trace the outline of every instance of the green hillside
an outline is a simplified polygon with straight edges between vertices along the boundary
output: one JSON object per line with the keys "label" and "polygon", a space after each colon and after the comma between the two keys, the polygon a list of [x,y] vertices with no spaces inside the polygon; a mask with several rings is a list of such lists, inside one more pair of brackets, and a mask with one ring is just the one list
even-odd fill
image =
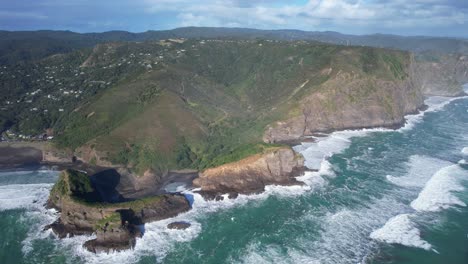
{"label": "green hillside", "polygon": [[[340,46],[301,41],[290,42],[258,40],[168,40],[155,42],[98,44],[93,50],[86,49],[4,69],[7,76],[2,75],[4,88],[9,90],[0,100],[14,102],[5,106],[6,111],[2,111],[4,123],[14,124],[11,130],[21,133],[36,134],[49,127],[54,129],[58,147],[73,149],[90,162],[108,162],[130,166],[140,173],[149,168],[160,171],[177,168],[207,168],[245,157],[263,150],[267,146],[261,141],[266,125],[300,114],[298,106],[302,97],[324,88],[320,85],[341,73],[346,72],[361,77],[395,81],[407,78],[407,68],[410,58],[408,53],[373,48]],[[16,74],[21,74],[27,78],[11,78]],[[73,90],[73,96],[62,94],[66,91]],[[41,91],[31,96],[31,91],[35,91],[40,87]],[[21,98],[20,102],[31,103],[16,103],[15,98]],[[52,95],[57,100],[51,100],[48,95]]]}

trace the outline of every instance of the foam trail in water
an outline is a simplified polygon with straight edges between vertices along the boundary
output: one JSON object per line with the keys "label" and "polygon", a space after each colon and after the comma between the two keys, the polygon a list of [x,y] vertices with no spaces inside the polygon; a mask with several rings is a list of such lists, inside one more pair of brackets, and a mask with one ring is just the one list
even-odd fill
{"label": "foam trail in water", "polygon": [[461,179],[467,179],[468,175],[468,171],[465,170],[458,165],[451,165],[446,167],[445,167],[436,172],[428,182],[415,200],[411,202],[411,207],[418,211],[439,211],[443,209],[446,209],[454,205],[463,206],[467,205],[457,197],[453,192],[462,191],[466,188],[460,183]]}
{"label": "foam trail in water", "polygon": [[[65,239],[62,243],[67,247],[72,248],[75,254],[86,260],[87,263],[136,263],[142,256],[149,255],[155,256],[161,262],[164,258],[174,247],[178,243],[191,241],[201,233],[202,227],[198,220],[201,217],[205,217],[207,214],[235,207],[244,205],[250,202],[260,202],[272,195],[279,197],[295,197],[303,194],[311,189],[309,186],[279,186],[271,185],[265,187],[265,192],[259,194],[249,195],[240,195],[235,199],[228,199],[226,194],[223,201],[207,201],[199,194],[188,190],[184,194],[192,196],[194,201],[191,210],[172,218],[149,223],[145,225],[145,233],[143,237],[138,239],[134,249],[118,252],[93,254],[83,249],[81,245],[93,237],[84,237],[80,236]],[[184,230],[172,230],[166,227],[168,224],[175,221],[182,221],[189,222],[192,226]]]}
{"label": "foam trail in water", "polygon": [[393,176],[389,175],[386,176],[387,180],[399,186],[406,187],[424,187],[424,186],[434,173],[444,167],[452,165],[452,163],[447,161],[442,160],[430,157],[422,156],[418,155],[414,155],[409,158],[407,165],[409,167],[408,171],[405,175],[398,177]]}
{"label": "foam trail in water", "polygon": [[42,207],[47,200],[52,184],[15,184],[13,185],[4,185],[0,186],[0,211],[14,209],[36,209]]}
{"label": "foam trail in water", "polygon": [[[130,263],[137,262],[143,255],[155,255],[160,262],[174,247],[178,243],[191,240],[198,236],[202,230],[202,226],[198,223],[199,219],[209,213],[234,207],[245,205],[246,203],[260,201],[272,195],[283,197],[293,197],[304,193],[327,183],[326,177],[334,177],[333,169],[328,161],[328,157],[344,150],[351,144],[351,138],[365,136],[370,132],[389,131],[393,130],[379,128],[350,131],[341,131],[332,133],[326,137],[318,137],[316,142],[310,143],[304,143],[295,147],[295,150],[303,154],[306,159],[306,166],[312,169],[318,170],[318,172],[308,172],[297,179],[306,182],[307,186],[292,186],[288,187],[278,186],[267,186],[265,193],[250,196],[240,195],[236,200],[212,201],[206,201],[197,193],[185,192],[194,196],[193,210],[173,218],[147,224],[145,236],[137,241],[135,249],[107,254],[93,254],[85,250],[81,245],[88,240],[94,236],[79,236],[62,240],[57,240],[57,244],[73,251],[79,256],[85,259],[87,263],[106,263],[113,262]],[[340,229],[340,232],[334,232],[344,223],[350,222],[351,217],[354,222],[362,220],[362,213],[349,212],[344,214],[345,218],[340,218],[338,214],[330,219],[331,227],[324,237],[329,236],[324,244],[333,245],[333,239],[342,239],[341,234],[355,233],[356,231],[349,228]],[[187,230],[171,230],[167,228],[167,224],[173,221],[186,221],[192,224]],[[369,223],[362,223],[363,226],[381,226],[383,221],[391,217],[387,214],[391,207],[384,215],[368,219]],[[304,260],[313,261],[313,258],[306,257],[291,249],[290,254],[292,260],[300,262]],[[376,215],[373,209],[372,214],[365,215]],[[380,210],[383,205],[378,205]],[[433,110],[437,108],[429,108]]]}
{"label": "foam trail in water", "polygon": [[381,128],[376,128],[374,129],[348,130],[341,131],[337,131],[330,134],[325,137],[315,137],[315,142],[306,142],[294,147],[295,151],[300,153],[304,156],[305,160],[305,166],[310,169],[314,170],[318,170],[322,167],[322,162],[328,157],[341,152],[347,148],[351,143],[351,137],[362,137],[366,135],[371,132],[377,132],[392,131],[387,129]]}
{"label": "foam trail in water", "polygon": [[[45,226],[53,222],[58,217],[57,212],[53,209],[47,209],[43,206],[47,201],[52,184],[15,184],[13,185],[6,185],[0,186],[0,211],[16,209],[26,209],[24,216],[20,217],[19,221],[23,222],[30,227],[27,237],[22,243],[22,250],[25,255],[33,250],[32,243],[35,239],[45,238],[51,233],[42,231]],[[10,174],[11,176],[15,176],[15,174]]]}
{"label": "foam trail in water", "polygon": [[431,250],[431,245],[427,242],[421,239],[420,235],[420,231],[415,227],[414,223],[410,220],[410,215],[406,214],[401,214],[391,218],[391,219],[386,222],[384,226],[374,231],[370,234],[370,238],[382,242],[394,244],[400,244],[405,246],[421,248],[427,250]]}
{"label": "foam trail in water", "polygon": [[398,131],[402,132],[413,129],[415,125],[416,124],[422,121],[425,114],[429,112],[436,112],[441,110],[447,105],[453,101],[456,100],[464,98],[468,98],[468,96],[458,97],[449,97],[437,96],[434,96],[430,97],[424,101],[425,103],[428,107],[425,111],[422,111],[416,114],[406,115],[405,118],[405,125],[396,131]]}

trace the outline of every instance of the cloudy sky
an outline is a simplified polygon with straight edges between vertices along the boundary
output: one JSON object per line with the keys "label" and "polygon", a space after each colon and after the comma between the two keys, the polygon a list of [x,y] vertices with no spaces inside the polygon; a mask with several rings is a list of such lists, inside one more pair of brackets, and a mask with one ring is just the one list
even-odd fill
{"label": "cloudy sky", "polygon": [[386,33],[405,35],[424,35],[451,36],[468,38],[468,0],[296,0],[285,1],[273,0],[108,0],[0,0],[0,30],[32,30],[43,29],[70,30],[80,32],[99,32],[113,30],[125,30],[135,32],[166,29],[187,26],[244,27],[266,29],[296,29],[312,31],[324,31],[329,30],[353,34]]}

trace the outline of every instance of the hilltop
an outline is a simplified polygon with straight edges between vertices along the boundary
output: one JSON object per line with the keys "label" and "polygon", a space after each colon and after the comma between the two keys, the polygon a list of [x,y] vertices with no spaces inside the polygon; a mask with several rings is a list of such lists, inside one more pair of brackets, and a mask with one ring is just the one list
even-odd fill
{"label": "hilltop", "polygon": [[[398,126],[404,122],[404,115],[418,110],[423,104],[424,95],[458,95],[461,91],[461,83],[468,81],[466,56],[458,54],[441,54],[427,51],[416,54],[404,51],[367,47],[328,44],[314,41],[293,40],[308,34],[294,31],[284,35],[273,34],[271,39],[265,39],[267,31],[237,29],[187,28],[170,31],[133,34],[126,32],[113,32],[90,34],[48,31],[29,33],[0,32],[9,36],[3,41],[20,40],[27,44],[30,38],[45,36],[50,40],[65,39],[76,46],[70,51],[36,59],[30,59],[0,66],[1,100],[0,122],[5,140],[52,137],[56,147],[67,150],[79,159],[91,165],[126,167],[138,175],[165,175],[170,170],[187,168],[201,170],[240,160],[268,149],[295,142],[315,133],[339,129],[384,126]],[[463,40],[444,39],[448,42],[463,44]],[[96,44],[93,48],[83,47],[80,43]],[[428,45],[438,46],[440,42],[428,40]],[[92,37],[92,42],[77,41]],[[212,40],[202,36],[219,36]],[[163,40],[152,40],[160,37],[170,37]],[[181,35],[193,38],[174,38]],[[328,32],[328,36],[342,36]]]}
{"label": "hilltop", "polygon": [[256,153],[267,125],[295,114],[300,108],[299,101],[307,95],[322,89],[322,84],[345,73],[359,75],[366,82],[378,78],[389,81],[396,81],[407,78],[406,69],[410,63],[410,55],[403,52],[367,48],[338,46],[318,43],[256,40],[178,40],[152,42],[99,44],[91,50],[81,50],[65,55],[55,55],[35,63],[13,66],[14,74],[2,72],[7,114],[12,116],[5,123],[14,123],[12,129],[24,134],[38,133],[48,128],[55,131],[58,146],[75,150],[78,156],[90,163],[130,165],[141,174],[148,169],[160,171],[176,168],[196,168],[201,169],[218,165]]}
{"label": "hilltop", "polygon": [[71,52],[78,49],[94,47],[97,43],[118,42],[133,42],[156,41],[173,38],[200,39],[215,39],[248,40],[269,39],[273,40],[292,41],[304,40],[309,41],[316,41],[333,44],[357,46],[368,46],[404,50],[414,52],[432,52],[468,54],[468,40],[464,39],[422,36],[403,36],[382,34],[362,35],[352,35],[329,31],[322,32],[318,31],[285,30],[264,30],[244,28],[189,27],[183,27],[170,30],[164,30],[156,31],[152,30],[140,33],[135,33],[124,31],[113,31],[98,33],[79,33],[68,31],[54,31],[50,30],[34,31],[0,31],[0,64],[16,63],[20,61],[37,60],[54,54]]}
{"label": "hilltop", "polygon": [[[428,41],[427,47],[445,50],[441,53],[431,50],[417,53],[401,50],[347,45],[338,45],[296,38],[307,35],[303,32],[273,32],[271,36],[262,31],[191,28],[164,32],[133,34],[126,32],[111,32],[99,34],[78,34],[71,32],[0,33],[8,35],[2,43],[17,42],[17,47],[7,46],[16,52],[0,54],[0,130],[2,140],[8,141],[1,150],[8,154],[0,158],[0,163],[31,164],[64,164],[89,171],[64,170],[51,191],[48,204],[61,212],[58,221],[49,225],[59,237],[96,233],[96,239],[85,242],[86,249],[95,252],[126,249],[135,246],[137,236],[143,235],[142,224],[175,216],[190,209],[190,199],[175,193],[180,186],[194,188],[206,198],[220,200],[263,191],[268,184],[295,185],[300,183],[295,178],[305,170],[303,157],[290,147],[321,133],[337,130],[370,127],[399,127],[405,123],[405,115],[424,109],[424,97],[430,95],[458,96],[463,93],[461,84],[468,82],[468,59],[463,53],[464,40]],[[176,222],[169,224],[170,228],[187,228],[191,223]],[[415,37],[415,44],[397,45],[404,49],[412,49],[422,42]],[[23,141],[49,141],[38,148]],[[335,33],[325,33],[336,42],[343,36]],[[29,49],[35,38],[40,38],[35,49]],[[9,159],[10,153],[24,155],[13,159]],[[16,140],[25,145],[13,149]]]}

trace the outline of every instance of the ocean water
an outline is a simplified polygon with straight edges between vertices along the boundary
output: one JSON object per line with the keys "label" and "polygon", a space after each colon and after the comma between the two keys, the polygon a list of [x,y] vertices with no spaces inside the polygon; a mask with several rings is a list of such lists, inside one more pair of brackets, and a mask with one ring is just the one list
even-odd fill
{"label": "ocean water", "polygon": [[135,250],[96,255],[86,251],[79,245],[91,237],[77,237],[58,240],[48,231],[42,231],[43,226],[53,221],[57,216],[56,212],[44,209],[43,204],[58,173],[49,171],[19,172],[0,172],[0,263],[256,263],[426,263],[439,263],[464,264],[468,262],[468,98],[452,99],[437,97],[428,100],[429,110],[421,114],[409,116],[407,125],[399,130],[379,129],[336,132],[313,143],[305,143],[294,148],[305,156],[307,166],[317,171],[307,173],[299,178],[306,185],[292,187],[268,186],[265,193],[249,196],[240,195],[238,199],[218,202],[205,200],[190,191],[184,191],[194,199],[193,210],[178,216],[176,220],[188,221],[193,225],[186,230],[170,230],[165,227],[172,219],[147,224],[145,236],[138,240]]}

